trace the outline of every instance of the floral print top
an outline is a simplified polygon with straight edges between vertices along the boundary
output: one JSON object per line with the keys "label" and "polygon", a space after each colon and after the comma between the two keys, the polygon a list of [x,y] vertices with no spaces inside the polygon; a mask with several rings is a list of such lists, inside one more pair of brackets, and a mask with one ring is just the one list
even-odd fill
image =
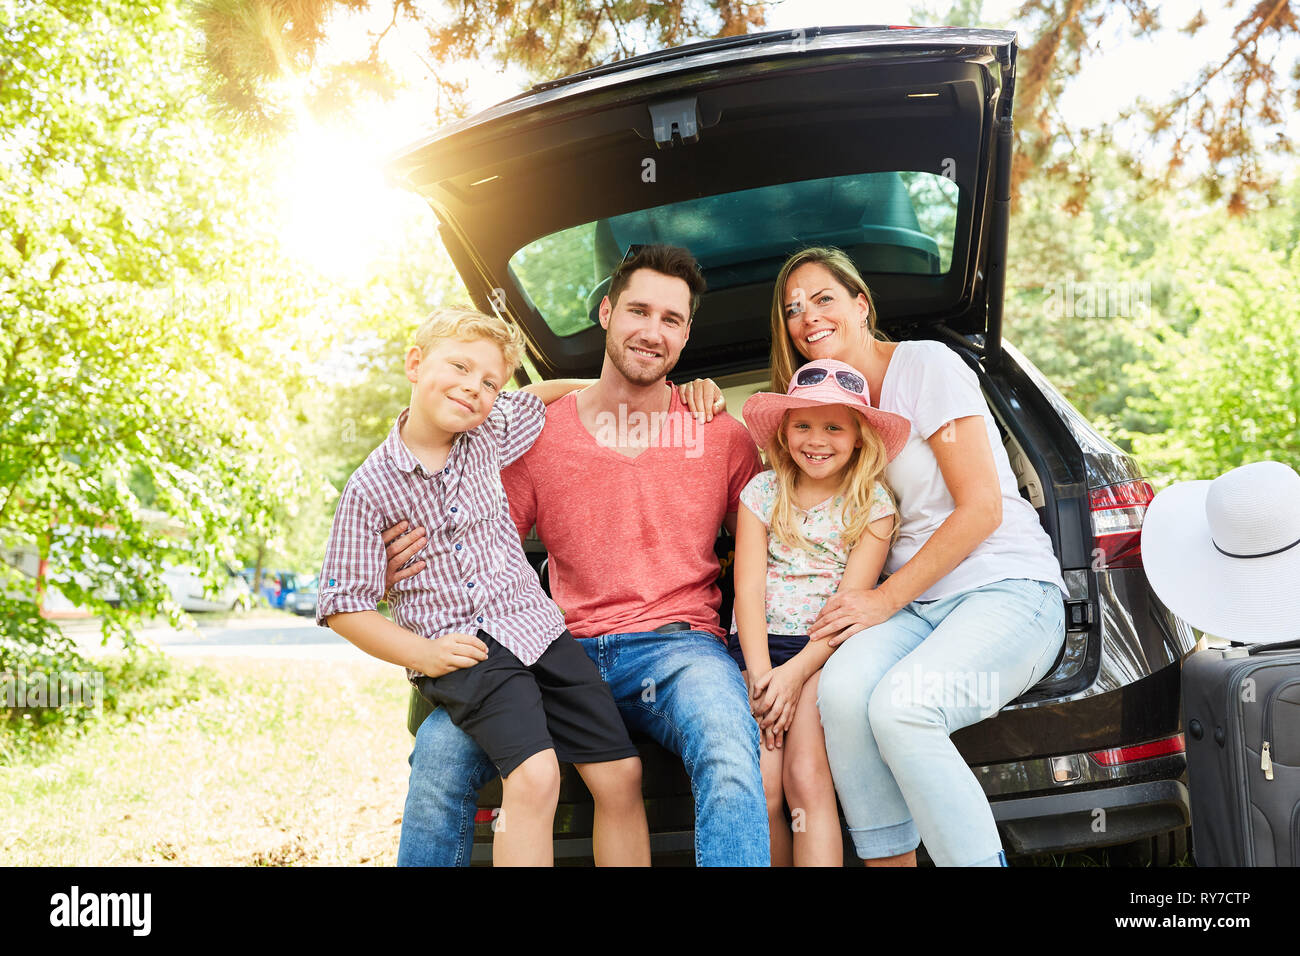
{"label": "floral print top", "polygon": [[[849,555],[842,536],[843,524],[842,516],[843,496],[834,496],[807,510],[794,508],[802,518],[802,532],[813,545],[811,549],[788,546],[769,533],[766,599],[767,630],[770,635],[806,635],[826,602],[836,591],[844,573]],[[769,528],[777,494],[777,478],[774,471],[768,470],[756,475],[741,492],[740,501]],[[894,514],[896,510],[884,485],[876,482],[869,516],[872,521]],[[731,633],[736,633],[734,614]]]}

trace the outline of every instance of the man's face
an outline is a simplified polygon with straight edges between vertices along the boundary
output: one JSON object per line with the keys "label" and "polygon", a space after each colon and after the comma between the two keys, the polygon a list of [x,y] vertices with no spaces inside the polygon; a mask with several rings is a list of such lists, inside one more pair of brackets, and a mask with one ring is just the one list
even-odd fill
{"label": "man's face", "polygon": [[684,280],[643,268],[634,272],[614,304],[607,296],[601,303],[599,313],[601,325],[607,330],[606,351],[615,368],[633,385],[651,385],[664,379],[675,366],[689,335],[691,300],[690,289]]}
{"label": "man's face", "polygon": [[500,346],[489,340],[444,339],[436,341],[427,351],[413,345],[406,356],[406,376],[413,385],[412,407],[438,428],[450,432],[465,432],[484,422],[507,378],[506,363]]}

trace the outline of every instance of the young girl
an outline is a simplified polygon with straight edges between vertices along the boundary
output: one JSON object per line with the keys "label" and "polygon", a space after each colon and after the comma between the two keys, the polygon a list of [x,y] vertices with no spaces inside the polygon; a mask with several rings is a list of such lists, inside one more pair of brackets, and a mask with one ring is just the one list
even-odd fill
{"label": "young girl", "polygon": [[[904,445],[911,425],[904,417],[872,408],[863,377],[846,364],[828,360],[807,364],[791,380],[786,394],[758,393],[745,402],[743,415],[756,441],[767,449],[771,470],[759,474],[743,489],[738,521],[735,572],[735,628],[727,646],[745,673],[762,738],[760,762],[768,808],[772,865],[842,865],[842,840],[834,789],[817,707],[818,672],[832,652],[827,641],[809,642],[807,634],[826,601],[840,588],[874,588],[883,567],[896,525],[895,506],[883,479],[885,467]],[[791,823],[787,826],[782,803],[790,805]]]}

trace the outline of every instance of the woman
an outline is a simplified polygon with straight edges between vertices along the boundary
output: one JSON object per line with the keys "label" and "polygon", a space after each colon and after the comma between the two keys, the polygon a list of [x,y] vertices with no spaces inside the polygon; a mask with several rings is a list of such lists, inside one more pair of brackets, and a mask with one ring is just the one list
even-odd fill
{"label": "woman", "polygon": [[811,248],[788,259],[777,280],[772,311],[772,388],[784,391],[794,369],[808,360],[835,359],[860,370],[874,407],[905,416],[914,423],[905,448],[890,464],[885,475],[899,501],[901,526],[879,587],[839,592],[828,601],[809,636],[839,645],[822,671],[819,704],[833,778],[859,855],[870,865],[913,865],[920,839],[937,865],[1006,865],[995,824],[983,790],[950,740],[951,732],[989,717],[1046,675],[1064,642],[1063,585],[1057,559],[1032,507],[1022,498],[975,375],[954,352],[936,341],[889,343],[876,334],[873,298],[850,259],[837,249]]}

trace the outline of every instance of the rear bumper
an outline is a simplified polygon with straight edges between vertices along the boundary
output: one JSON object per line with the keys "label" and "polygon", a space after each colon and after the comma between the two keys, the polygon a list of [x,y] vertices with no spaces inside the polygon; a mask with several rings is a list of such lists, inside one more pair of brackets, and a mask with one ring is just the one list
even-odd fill
{"label": "rear bumper", "polygon": [[1155,780],[1138,783],[993,801],[991,807],[1008,855],[1027,855],[1051,852],[1065,852],[1126,843],[1187,827],[1190,823],[1190,806],[1187,787],[1180,780]]}

